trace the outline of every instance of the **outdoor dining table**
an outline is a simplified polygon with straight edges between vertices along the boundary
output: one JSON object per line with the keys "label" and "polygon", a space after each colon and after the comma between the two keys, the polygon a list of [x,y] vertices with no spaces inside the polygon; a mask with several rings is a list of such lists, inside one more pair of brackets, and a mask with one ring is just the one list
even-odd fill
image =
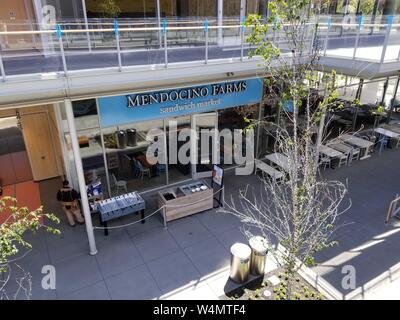
{"label": "outdoor dining table", "polygon": [[273,153],[268,155],[263,159],[270,161],[283,169],[284,171],[289,172],[290,170],[289,158],[286,156],[280,153]]}
{"label": "outdoor dining table", "polygon": [[381,128],[392,131],[392,132],[399,133],[400,135],[400,126],[398,125],[397,125],[384,124],[380,126]]}
{"label": "outdoor dining table", "polygon": [[369,150],[374,144],[373,142],[363,139],[349,134],[345,134],[338,138],[347,143],[357,147],[365,150],[363,156],[359,160],[363,160],[370,157]]}
{"label": "outdoor dining table", "polygon": [[[397,133],[381,127],[379,128],[377,128],[373,130],[381,136],[385,136],[391,139],[400,139],[400,133]],[[380,155],[382,151],[383,145],[384,144],[380,143],[379,151],[379,155]],[[381,142],[382,141],[381,137],[377,140]]]}
{"label": "outdoor dining table", "polygon": [[400,137],[400,133],[394,132],[390,130],[383,128],[379,127],[381,128],[378,128],[374,129],[375,132],[388,137],[391,138],[398,138]]}
{"label": "outdoor dining table", "polygon": [[341,152],[330,147],[325,145],[320,145],[319,148],[319,152],[329,157],[330,158],[340,158],[346,156],[346,155]]}

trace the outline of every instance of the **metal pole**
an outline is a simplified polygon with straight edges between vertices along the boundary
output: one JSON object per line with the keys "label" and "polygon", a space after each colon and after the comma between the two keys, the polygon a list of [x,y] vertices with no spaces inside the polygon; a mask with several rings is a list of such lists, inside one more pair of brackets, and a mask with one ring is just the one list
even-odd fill
{"label": "metal pole", "polygon": [[[156,11],[158,24],[158,28],[162,28],[161,27],[161,21],[160,4],[160,0],[157,0],[156,3]],[[161,29],[159,29],[158,33],[159,41],[159,47],[161,50],[162,46],[162,40]]]}
{"label": "metal pole", "polygon": [[238,21],[242,22],[244,17],[246,16],[246,0],[241,0],[240,3],[240,20]]}
{"label": "metal pole", "polygon": [[114,20],[114,31],[116,39],[117,50],[118,64],[118,68],[120,72],[122,71],[122,67],[121,54],[120,44],[119,31],[118,24],[117,20]]}
{"label": "metal pole", "polygon": [[356,40],[354,48],[353,57],[353,61],[356,57],[356,53],[358,48],[359,40],[362,24],[363,17],[361,16],[359,16],[358,19],[358,27],[357,31]]}
{"label": "metal pole", "polygon": [[310,43],[310,54],[314,53],[313,52],[315,42],[316,36],[317,38],[318,26],[318,22],[316,21],[314,29],[312,33],[312,37]]}
{"label": "metal pole", "polygon": [[61,55],[63,66],[65,76],[67,77],[67,65],[66,60],[63,43],[62,38],[62,33],[60,25],[57,25],[56,30],[57,35],[59,43],[60,51],[61,51]]}
{"label": "metal pole", "polygon": [[381,102],[381,106],[383,106],[385,102],[385,99],[387,91],[389,84],[389,77],[388,77],[385,82],[384,84],[382,97]]}
{"label": "metal pole", "polygon": [[[357,91],[355,99],[356,99],[360,100],[362,92],[363,85],[364,83],[364,79],[360,79],[359,85]],[[359,107],[357,106],[354,113],[352,124],[352,131],[355,131],[356,124],[358,113],[358,109]]]}
{"label": "metal pole", "polygon": [[86,34],[88,45],[89,52],[91,52],[91,43],[90,38],[89,27],[87,15],[86,3],[84,2],[87,0],[82,0],[82,6],[84,18],[85,26],[86,30]]}
{"label": "metal pole", "polygon": [[389,44],[390,35],[393,23],[393,16],[388,16],[388,18],[387,31],[386,31],[384,43],[382,49],[382,53],[380,61],[381,65],[384,62],[386,54],[388,44]]}
{"label": "metal pole", "polygon": [[102,123],[101,121],[102,117],[99,106],[98,101],[98,99],[96,99],[96,106],[97,112],[99,119],[99,125],[101,142],[103,159],[104,163],[105,172],[106,176],[107,186],[107,190],[110,198],[111,196],[112,198],[112,194],[111,187],[109,173],[107,158],[106,153],[106,149],[104,139],[104,135]]}
{"label": "metal pole", "polygon": [[167,39],[167,32],[166,28],[167,22],[166,24],[166,19],[164,19],[163,24],[164,43],[164,47],[165,63],[165,68],[169,67],[168,66],[168,56]]}
{"label": "metal pole", "polygon": [[67,120],[69,127],[71,137],[71,141],[75,163],[76,170],[78,178],[80,194],[81,196],[81,203],[85,220],[85,225],[89,243],[90,255],[97,255],[97,250],[94,236],[93,227],[87,194],[86,185],[85,181],[83,167],[79,147],[73,112],[72,104],[70,99],[65,99],[64,101],[65,105]]}
{"label": "metal pole", "polygon": [[245,27],[244,22],[245,17],[243,17],[242,23],[240,29],[241,27],[241,60],[243,63],[244,55],[244,31]]}
{"label": "metal pole", "polygon": [[396,98],[400,83],[400,76],[398,76],[398,77],[395,88],[394,93],[394,95],[390,105],[390,109],[387,116],[386,123],[389,125],[392,114],[396,99]]}
{"label": "metal pole", "polygon": [[218,0],[217,9],[217,23],[218,27],[217,32],[217,40],[218,46],[222,46],[223,44],[223,28],[222,30],[223,22],[223,0]]}
{"label": "metal pole", "polygon": [[208,20],[206,19],[204,23],[205,39],[205,64],[208,64],[208,49],[209,35],[208,30],[209,32],[208,27]]}
{"label": "metal pole", "polygon": [[328,42],[329,34],[331,27],[331,17],[328,18],[327,31],[325,40],[324,49],[324,54],[322,55],[326,56],[327,46],[328,48]]}
{"label": "metal pole", "polygon": [[4,67],[3,60],[1,54],[0,55],[0,69],[3,82],[7,81],[6,80],[6,76]]}

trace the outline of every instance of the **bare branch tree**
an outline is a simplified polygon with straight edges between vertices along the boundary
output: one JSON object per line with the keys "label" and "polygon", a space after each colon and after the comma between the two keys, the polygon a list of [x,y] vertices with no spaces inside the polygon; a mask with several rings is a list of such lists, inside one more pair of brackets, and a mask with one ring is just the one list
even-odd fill
{"label": "bare branch tree", "polygon": [[[318,23],[309,19],[309,10],[310,0],[269,0],[269,10],[272,14],[266,23],[257,15],[250,16],[245,24],[253,30],[247,40],[255,48],[251,54],[263,57],[265,83],[270,101],[274,103],[278,114],[275,122],[270,122],[265,119],[255,124],[269,130],[275,139],[274,152],[278,152],[287,158],[288,168],[285,173],[285,182],[282,183],[263,174],[261,178],[261,187],[257,190],[248,186],[241,190],[238,197],[229,199],[222,210],[238,216],[244,224],[245,231],[250,237],[255,227],[261,232],[271,246],[270,252],[276,255],[276,259],[289,275],[286,294],[287,299],[292,298],[292,282],[295,277],[295,273],[301,265],[311,265],[315,263],[313,258],[316,252],[335,244],[330,238],[338,221],[338,217],[350,207],[351,201],[347,206],[342,204],[348,191],[346,185],[338,181],[328,181],[319,175],[320,157],[320,146],[330,134],[326,131],[328,121],[327,116],[330,110],[344,106],[336,104],[336,72],[322,73],[323,68],[320,64],[321,51],[317,36]],[[281,244],[286,250],[283,256],[272,249],[272,244]]]}

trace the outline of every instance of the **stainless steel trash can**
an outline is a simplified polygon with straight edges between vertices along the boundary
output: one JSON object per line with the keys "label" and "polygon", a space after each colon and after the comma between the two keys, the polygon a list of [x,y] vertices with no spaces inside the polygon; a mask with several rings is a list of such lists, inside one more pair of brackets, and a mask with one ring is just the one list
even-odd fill
{"label": "stainless steel trash can", "polygon": [[131,128],[130,128],[126,130],[127,136],[127,145],[130,146],[136,146],[137,144],[137,133],[135,129]]}
{"label": "stainless steel trash can", "polygon": [[117,148],[122,149],[126,148],[127,146],[127,136],[124,130],[119,130],[115,132],[115,135],[117,144]]}
{"label": "stainless steel trash can", "polygon": [[266,257],[268,251],[266,239],[260,236],[255,236],[251,238],[250,237],[249,243],[252,252],[251,254],[250,269],[250,273],[257,276],[262,275],[265,273],[265,269]]}
{"label": "stainless steel trash can", "polygon": [[247,245],[242,243],[236,243],[232,245],[230,250],[231,252],[230,278],[234,281],[238,283],[243,283],[247,281],[249,275],[250,267],[251,248]]}

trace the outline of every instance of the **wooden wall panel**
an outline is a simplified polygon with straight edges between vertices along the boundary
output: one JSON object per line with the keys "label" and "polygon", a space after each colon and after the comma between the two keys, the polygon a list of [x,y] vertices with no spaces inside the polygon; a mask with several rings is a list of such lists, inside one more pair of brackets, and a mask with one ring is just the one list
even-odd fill
{"label": "wooden wall panel", "polygon": [[15,116],[17,109],[20,114],[25,144],[29,158],[33,177],[35,181],[43,180],[63,175],[62,155],[57,126],[54,111],[52,105],[42,105],[44,106],[27,107],[15,109],[8,109],[0,110],[0,117]]}

